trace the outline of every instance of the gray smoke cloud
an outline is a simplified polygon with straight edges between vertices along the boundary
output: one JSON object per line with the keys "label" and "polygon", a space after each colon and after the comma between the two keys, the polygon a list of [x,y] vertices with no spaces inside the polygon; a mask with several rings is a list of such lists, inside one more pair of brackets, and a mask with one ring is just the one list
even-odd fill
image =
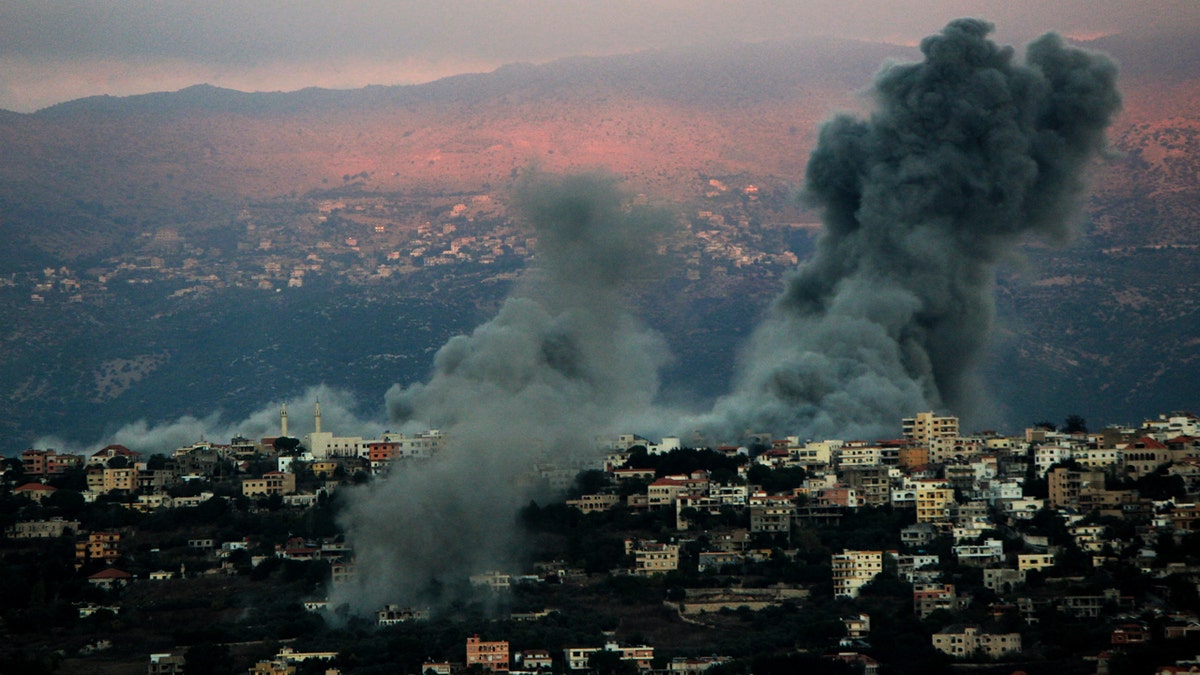
{"label": "gray smoke cloud", "polygon": [[542,462],[568,466],[578,458],[595,458],[596,439],[652,403],[657,391],[657,374],[667,355],[664,341],[634,318],[627,306],[628,283],[644,272],[653,237],[670,223],[663,213],[631,202],[608,176],[578,175],[530,179],[516,192],[515,209],[538,237],[535,268],[493,318],[470,334],[453,338],[438,351],[429,381],[388,391],[387,404],[394,421],[438,428],[448,436],[448,447],[425,463],[397,466],[383,479],[349,492],[341,522],[356,553],[357,579],[332,589],[331,602],[359,611],[377,609],[381,604],[420,601],[431,580],[451,581],[519,559],[516,513],[539,489],[530,477]]}
{"label": "gray smoke cloud", "polygon": [[825,229],[814,257],[795,272],[764,323],[756,331],[741,362],[733,393],[720,399],[712,412],[688,424],[722,437],[755,430],[794,433],[810,437],[871,437],[894,432],[899,419],[927,409],[945,409],[969,415],[979,388],[972,375],[994,321],[994,268],[1028,234],[1059,241],[1070,235],[1084,193],[1087,165],[1106,149],[1105,130],[1120,107],[1115,65],[1107,58],[1068,46],[1050,33],[1027,46],[1024,66],[1015,62],[1013,50],[986,39],[993,26],[981,20],[961,19],[921,42],[924,62],[884,67],[871,90],[877,110],[866,121],[842,115],[825,124],[806,170],[806,199],[822,210]]}
{"label": "gray smoke cloud", "polygon": [[319,385],[306,388],[284,399],[268,403],[240,419],[230,419],[219,411],[203,417],[185,416],[171,420],[156,421],[140,420],[123,425],[98,440],[85,442],[51,435],[38,438],[31,447],[52,449],[81,454],[91,454],[110,444],[120,444],[143,454],[170,453],[176,449],[202,441],[219,444],[226,444],[237,435],[254,441],[280,435],[281,426],[280,411],[285,403],[289,411],[289,436],[301,437],[313,430],[313,411],[316,403],[320,401],[324,428],[356,435],[385,430],[382,412],[376,412],[374,419],[361,417],[356,411],[361,407],[352,393],[325,385]]}

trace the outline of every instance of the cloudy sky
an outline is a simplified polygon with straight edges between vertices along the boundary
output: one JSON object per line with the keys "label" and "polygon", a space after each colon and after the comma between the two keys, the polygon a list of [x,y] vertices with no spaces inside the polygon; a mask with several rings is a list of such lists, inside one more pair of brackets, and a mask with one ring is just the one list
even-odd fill
{"label": "cloudy sky", "polygon": [[541,62],[568,55],[596,55],[732,40],[748,41],[781,40],[816,35],[913,43],[958,16],[979,16],[997,23],[997,39],[1018,44],[1049,29],[1075,37],[1092,37],[1115,32],[1166,29],[1200,30],[1200,0],[892,0],[419,0],[313,0],[290,2],[267,0],[6,0],[0,4],[0,109],[28,112],[62,101],[97,94],[119,95],[174,90],[202,82],[247,91],[293,90],[309,86],[350,88],[373,84],[415,84],[455,73],[488,71],[514,61]]}

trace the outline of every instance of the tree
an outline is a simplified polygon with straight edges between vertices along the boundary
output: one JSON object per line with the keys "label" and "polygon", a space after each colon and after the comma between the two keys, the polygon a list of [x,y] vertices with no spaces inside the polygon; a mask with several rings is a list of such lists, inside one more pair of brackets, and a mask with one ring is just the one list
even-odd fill
{"label": "tree", "polygon": [[609,486],[611,482],[607,474],[601,470],[592,469],[580,472],[575,478],[574,482],[569,492],[571,497],[577,498],[583,495],[591,495],[600,493],[603,489]]}
{"label": "tree", "polygon": [[622,659],[621,652],[605,649],[600,649],[588,655],[588,670],[601,675],[616,675],[627,674],[631,675],[638,672],[637,666],[634,662]]}
{"label": "tree", "polygon": [[185,660],[184,673],[188,675],[201,675],[234,673],[234,662],[228,646],[209,642],[205,643],[201,642],[188,648],[184,655]]}

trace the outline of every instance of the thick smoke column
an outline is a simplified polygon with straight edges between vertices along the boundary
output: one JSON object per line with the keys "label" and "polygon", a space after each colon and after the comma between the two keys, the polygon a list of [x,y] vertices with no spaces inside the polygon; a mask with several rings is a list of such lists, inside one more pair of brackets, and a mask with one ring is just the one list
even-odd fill
{"label": "thick smoke column", "polygon": [[900,418],[921,410],[946,408],[968,414],[974,393],[971,373],[992,328],[994,267],[1028,232],[1058,241],[1069,234],[1084,192],[1086,166],[1106,148],[1105,130],[1119,107],[1115,66],[1104,57],[1068,47],[1055,35],[1046,35],[1028,46],[1025,66],[1014,64],[1013,51],[985,39],[992,26],[982,21],[963,18],[921,42],[924,62],[886,67],[872,89],[877,109],[868,122],[843,116],[826,123],[807,167],[806,195],[822,211],[825,229],[814,258],[794,274],[767,321],[757,330],[742,361],[735,390],[694,426],[725,435],[748,431],[792,432],[815,437],[868,436],[892,431]]}
{"label": "thick smoke column", "polygon": [[454,337],[438,351],[430,381],[405,388],[394,387],[387,396],[392,419],[442,429],[450,445],[426,464],[396,467],[387,477],[351,492],[342,521],[357,557],[357,581],[334,589],[332,601],[359,610],[374,610],[384,603],[427,601],[420,593],[435,579],[443,582],[504,565],[516,557],[516,512],[535,492],[532,470],[539,462],[565,463],[594,450],[597,435],[613,431],[613,424],[649,406],[657,390],[657,372],[666,355],[665,342],[638,323],[626,309],[627,282],[643,271],[652,236],[668,221],[652,209],[630,206],[609,178],[594,175],[533,179],[517,192],[516,207],[538,236],[537,270],[503,306],[496,317],[467,336]]}

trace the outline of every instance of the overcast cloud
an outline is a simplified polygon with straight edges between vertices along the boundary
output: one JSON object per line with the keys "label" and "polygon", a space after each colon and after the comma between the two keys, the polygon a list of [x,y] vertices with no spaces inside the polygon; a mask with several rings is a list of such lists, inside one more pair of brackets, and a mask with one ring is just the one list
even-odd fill
{"label": "overcast cloud", "polygon": [[726,41],[782,40],[821,35],[911,44],[958,16],[979,16],[995,22],[999,41],[1019,43],[1051,29],[1076,38],[1120,32],[1200,27],[1200,3],[1195,0],[1060,0],[1050,3],[1023,1],[923,0],[885,3],[874,0],[609,0],[442,0],[417,2],[394,0],[333,0],[326,2],[276,2],[268,0],[86,0],[80,3],[10,0],[0,4],[0,108],[26,113],[62,101],[98,94],[122,95],[174,90],[202,82],[247,91],[287,91],[309,86],[351,88],[374,84],[414,84],[461,72],[484,72],[514,61],[541,62],[570,55],[598,55]]}

